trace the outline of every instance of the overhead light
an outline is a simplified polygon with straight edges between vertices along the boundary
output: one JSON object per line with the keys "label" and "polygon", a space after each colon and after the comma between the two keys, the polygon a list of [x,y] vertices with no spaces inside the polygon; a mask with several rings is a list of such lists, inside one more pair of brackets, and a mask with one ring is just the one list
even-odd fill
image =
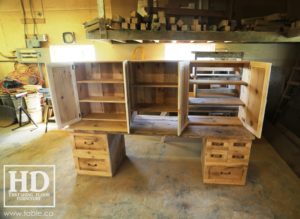
{"label": "overhead light", "polygon": [[224,41],[224,43],[231,43],[233,41]]}
{"label": "overhead light", "polygon": [[172,40],[172,43],[177,43],[177,41],[176,40]]}
{"label": "overhead light", "polygon": [[161,41],[157,40],[154,40],[155,43],[159,43]]}
{"label": "overhead light", "polygon": [[207,41],[207,43],[214,43],[214,41]]}
{"label": "overhead light", "polygon": [[194,43],[196,41],[191,40],[193,41],[190,41],[190,43]]}

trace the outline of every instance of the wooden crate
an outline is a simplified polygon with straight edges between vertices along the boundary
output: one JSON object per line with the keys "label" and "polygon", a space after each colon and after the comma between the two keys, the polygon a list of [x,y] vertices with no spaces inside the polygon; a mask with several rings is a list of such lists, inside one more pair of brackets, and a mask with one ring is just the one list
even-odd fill
{"label": "wooden crate", "polygon": [[203,140],[202,161],[203,183],[218,184],[245,185],[246,180],[247,170],[248,166],[251,147],[251,140],[237,139],[212,138],[208,138]]}
{"label": "wooden crate", "polygon": [[[177,133],[179,136],[188,123],[187,115],[188,113],[188,91],[187,87],[189,82],[188,79],[188,62],[168,61],[133,61],[129,63],[129,80],[130,108],[129,112],[132,113],[137,112],[140,114],[150,114],[161,113],[165,114],[172,113],[179,116],[161,116],[162,121],[166,121],[167,124],[169,119],[178,118],[178,129]],[[134,116],[132,116],[133,120]]]}
{"label": "wooden crate", "polygon": [[117,169],[123,160],[126,155],[125,150],[125,143],[123,135],[109,134],[98,134],[78,133],[74,133],[73,153],[75,164],[78,174],[86,175],[105,176],[112,176],[116,173]]}

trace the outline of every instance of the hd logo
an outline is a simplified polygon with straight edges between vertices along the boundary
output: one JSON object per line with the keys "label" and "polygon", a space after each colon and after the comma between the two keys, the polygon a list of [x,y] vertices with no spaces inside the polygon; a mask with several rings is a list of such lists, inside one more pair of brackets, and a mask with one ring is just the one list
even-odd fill
{"label": "hd logo", "polygon": [[3,190],[3,199],[4,207],[35,207],[35,208],[39,207],[43,208],[48,207],[55,207],[55,165],[4,165],[3,170],[4,185]]}

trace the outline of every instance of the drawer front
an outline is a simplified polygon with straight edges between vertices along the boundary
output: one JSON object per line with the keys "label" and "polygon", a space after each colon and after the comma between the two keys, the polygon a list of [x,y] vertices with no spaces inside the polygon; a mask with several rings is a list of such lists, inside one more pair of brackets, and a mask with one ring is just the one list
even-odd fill
{"label": "drawer front", "polygon": [[78,158],[78,168],[79,170],[96,171],[109,172],[109,163],[107,159],[94,159]]}
{"label": "drawer front", "polygon": [[229,150],[228,153],[228,162],[233,163],[240,163],[245,164],[247,165],[249,161],[249,157],[250,155],[248,150]]}
{"label": "drawer front", "polygon": [[224,166],[209,166],[208,169],[208,179],[223,180],[242,180],[244,177],[247,171],[247,168],[243,166],[232,167]]}
{"label": "drawer front", "polygon": [[219,150],[211,149],[207,149],[205,153],[205,162],[227,162],[228,152],[227,150]]}
{"label": "drawer front", "polygon": [[244,140],[246,141],[240,140],[231,140],[230,144],[230,148],[228,149],[235,151],[239,150],[244,151],[250,152],[251,148],[252,141],[250,141]]}
{"label": "drawer front", "polygon": [[208,138],[206,141],[205,145],[207,149],[219,149],[224,150],[228,149],[230,145],[230,141],[227,139],[216,139]]}
{"label": "drawer front", "polygon": [[108,144],[106,135],[88,135],[84,136],[78,135],[74,135],[74,137],[75,149],[92,150],[97,150],[101,151],[105,153],[108,153]]}
{"label": "drawer front", "polygon": [[74,150],[73,151],[73,155],[74,157],[83,158],[101,159],[106,158],[106,160],[109,156],[107,152],[102,150],[86,150],[80,149],[76,149]]}

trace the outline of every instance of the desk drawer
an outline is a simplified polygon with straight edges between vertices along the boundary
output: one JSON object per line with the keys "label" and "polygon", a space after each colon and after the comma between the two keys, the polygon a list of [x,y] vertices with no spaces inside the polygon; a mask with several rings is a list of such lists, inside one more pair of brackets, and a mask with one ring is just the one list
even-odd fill
{"label": "desk drawer", "polygon": [[90,150],[98,150],[103,152],[104,153],[108,153],[108,144],[106,135],[102,135],[96,134],[98,135],[74,135],[74,137],[75,149]]}
{"label": "desk drawer", "polygon": [[219,150],[211,149],[207,149],[205,152],[205,162],[227,162],[228,152],[227,150]]}
{"label": "desk drawer", "polygon": [[102,159],[92,159],[82,158],[78,158],[78,169],[81,170],[94,171],[109,172],[110,168],[109,169],[109,164],[108,160],[104,158]]}
{"label": "desk drawer", "polygon": [[203,180],[204,178],[204,183],[221,184],[243,185],[245,184],[245,183],[247,172],[247,166],[229,166],[215,165],[213,166],[206,166],[204,171],[204,175]]}
{"label": "desk drawer", "polygon": [[77,149],[73,150],[73,156],[75,157],[82,158],[86,158],[99,159],[108,158],[109,156],[107,152],[106,151],[98,150],[86,150],[80,149]]}
{"label": "desk drawer", "polygon": [[248,165],[249,161],[250,153],[250,151],[246,150],[229,150],[228,153],[228,162],[231,163],[239,163],[243,164]]}
{"label": "desk drawer", "polygon": [[228,149],[230,145],[230,141],[227,139],[211,138],[207,138],[205,144],[207,149],[219,149],[223,150]]}

